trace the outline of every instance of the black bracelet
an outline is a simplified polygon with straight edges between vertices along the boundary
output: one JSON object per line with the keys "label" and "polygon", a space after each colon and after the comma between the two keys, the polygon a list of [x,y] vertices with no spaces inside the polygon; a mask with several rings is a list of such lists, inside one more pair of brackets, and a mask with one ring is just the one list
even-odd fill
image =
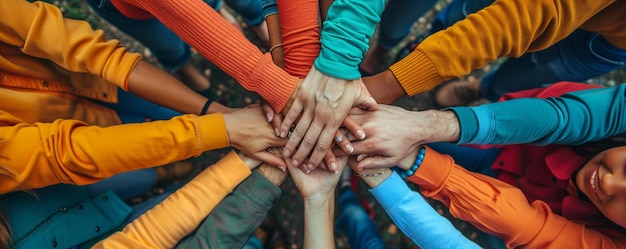
{"label": "black bracelet", "polygon": [[211,99],[207,99],[207,100],[204,105],[201,111],[200,115],[205,115],[210,105],[213,101]]}

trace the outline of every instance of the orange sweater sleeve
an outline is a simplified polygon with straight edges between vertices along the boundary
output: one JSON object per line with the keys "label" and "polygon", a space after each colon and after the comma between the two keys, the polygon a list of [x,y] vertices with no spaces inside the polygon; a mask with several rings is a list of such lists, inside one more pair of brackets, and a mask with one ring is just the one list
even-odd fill
{"label": "orange sweater sleeve", "polygon": [[613,2],[615,0],[545,0],[533,1],[499,0],[489,6],[446,29],[429,36],[411,54],[389,67],[406,92],[410,96],[429,90],[446,80],[467,75],[471,70],[482,67],[500,57],[519,57],[525,53],[544,49],[566,37],[586,21]]}
{"label": "orange sweater sleeve", "polygon": [[196,229],[215,207],[241,182],[252,173],[235,152],[231,152],[214,165],[210,166],[184,186],[159,204],[126,226],[123,230],[112,235],[97,244],[91,248],[111,248],[120,249],[127,248],[131,249],[148,248],[173,248],[183,238]]}
{"label": "orange sweater sleeve", "polygon": [[131,71],[140,59],[140,54],[128,52],[117,40],[105,40],[104,34],[101,30],[94,31],[88,23],[84,21],[65,19],[58,7],[44,2],[31,3],[23,0],[0,1],[0,16],[7,17],[2,19],[0,27],[0,70],[42,79],[57,80],[67,80],[67,76],[50,66],[51,62],[69,71],[79,73],[86,73],[98,76],[122,88],[127,90],[127,81]]}
{"label": "orange sweater sleeve", "polygon": [[179,116],[169,120],[143,123],[116,125],[107,127],[89,126],[78,120],[57,120],[51,123],[40,123],[28,124],[0,110],[0,172],[0,194],[12,191],[39,188],[60,183],[83,185],[92,183],[115,174],[132,170],[159,166],[196,156],[208,150],[227,147],[229,143],[227,132],[221,113],[200,116],[190,115]]}
{"label": "orange sweater sleeve", "polygon": [[289,74],[303,79],[308,73],[319,53],[320,49],[319,7],[319,1],[315,0],[298,1],[286,0],[279,0],[277,5],[280,18],[280,24],[283,42],[285,69]]}
{"label": "orange sweater sleeve", "polygon": [[177,1],[161,0],[113,0],[114,5],[123,13],[124,6],[132,6],[146,11],[150,13],[194,48],[202,55],[236,80],[247,90],[258,92],[275,110],[280,111],[284,107],[296,85],[298,80],[274,64],[269,53],[264,54],[254,45],[248,41],[242,33],[224,19],[213,9],[201,0],[181,0]]}
{"label": "orange sweater sleeve", "polygon": [[471,223],[480,229],[504,239],[507,247],[512,248],[522,247],[535,248],[624,248],[626,244],[626,238],[611,237],[591,228],[587,228],[584,224],[576,223],[553,213],[547,204],[541,201],[536,201],[530,204],[518,188],[488,176],[470,172],[455,164],[454,160],[448,155],[443,155],[427,147],[425,159],[415,174],[407,179],[412,182],[418,184],[423,195],[439,200],[447,206],[453,216]]}

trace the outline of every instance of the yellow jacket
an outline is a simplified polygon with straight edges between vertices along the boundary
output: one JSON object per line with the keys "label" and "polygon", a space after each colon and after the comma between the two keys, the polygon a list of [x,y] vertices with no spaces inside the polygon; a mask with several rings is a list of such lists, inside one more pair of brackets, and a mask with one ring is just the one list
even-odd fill
{"label": "yellow jacket", "polygon": [[0,110],[6,111],[27,122],[51,122],[57,118],[79,119],[91,124],[105,125],[120,124],[119,118],[112,110],[95,105],[89,100],[95,100],[113,103],[117,102],[117,86],[127,90],[127,79],[132,69],[141,58],[139,54],[129,52],[116,40],[105,40],[103,31],[94,31],[89,24],[83,21],[64,19],[59,9],[55,6],[41,2],[32,3],[21,0],[0,1],[0,16],[5,17],[0,20],[0,98]]}
{"label": "yellow jacket", "polygon": [[406,92],[410,96],[429,90],[446,80],[467,75],[471,70],[479,68],[500,57],[519,57],[525,53],[544,49],[563,39],[576,29],[580,28],[592,32],[597,32],[615,46],[626,49],[626,30],[624,26],[626,18],[626,0],[543,0],[529,1],[507,0],[497,0],[492,4],[445,30],[435,33],[419,44],[413,52],[390,67],[391,70]]}
{"label": "yellow jacket", "polygon": [[121,122],[114,111],[96,104],[92,100],[117,102],[117,86],[127,90],[127,77],[140,58],[138,54],[130,53],[116,40],[105,41],[102,31],[93,31],[87,22],[64,19],[56,6],[40,2],[32,3],[22,0],[4,0],[0,4],[0,41],[0,124],[0,193],[43,187],[59,183],[85,185],[121,172],[163,165],[169,162],[186,159],[212,149],[227,147],[230,143],[221,113],[199,117],[192,115],[182,116],[166,121],[118,126],[110,126]]}

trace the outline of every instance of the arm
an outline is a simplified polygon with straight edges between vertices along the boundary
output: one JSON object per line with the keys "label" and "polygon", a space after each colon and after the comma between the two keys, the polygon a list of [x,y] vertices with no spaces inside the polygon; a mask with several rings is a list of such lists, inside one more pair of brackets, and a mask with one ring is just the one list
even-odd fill
{"label": "arm", "polygon": [[245,244],[247,240],[261,224],[268,213],[275,203],[280,197],[282,192],[280,186],[288,175],[286,172],[279,171],[275,167],[266,165],[261,165],[247,178],[211,212],[208,216],[202,223],[196,232],[187,237],[176,246],[178,248],[188,248],[190,247],[199,248],[203,245],[208,245],[209,248],[242,248]]}
{"label": "arm", "polygon": [[[340,174],[335,174],[329,171],[318,168],[307,174],[297,167],[287,162],[288,167],[290,174],[304,201],[304,248],[335,248],[334,237],[334,221],[335,199],[335,188],[339,180]],[[339,158],[339,171],[341,172],[345,166],[347,157]]]}
{"label": "arm", "polygon": [[[202,108],[207,99],[189,88],[168,73],[142,60],[138,54],[129,52],[116,40],[105,40],[103,32],[92,30],[88,23],[64,18],[59,9],[55,6],[41,2],[32,4],[26,1],[19,1],[11,0],[0,3],[0,15],[17,17],[4,19],[0,25],[0,40],[8,45],[13,49],[18,49],[24,54],[13,54],[9,52],[5,52],[2,62],[2,68],[13,73],[51,80],[63,77],[63,81],[72,81],[71,77],[77,76],[84,77],[80,74],[92,74],[154,103],[185,113],[200,114]],[[68,76],[59,74],[58,70],[51,69],[50,61],[66,70],[77,74]],[[101,84],[103,83],[84,80],[90,84]],[[215,105],[209,111],[219,110]],[[87,86],[96,89],[104,86]],[[15,16],[16,11],[21,14]]]}
{"label": "arm", "polygon": [[322,27],[321,42],[322,46],[319,56],[314,60],[314,65],[308,73],[298,89],[293,104],[286,110],[285,117],[280,127],[279,134],[284,138],[295,122],[295,130],[282,153],[287,156],[291,156],[295,164],[305,163],[305,158],[310,154],[306,164],[308,169],[314,169],[322,160],[331,146],[335,133],[345,118],[351,107],[358,106],[372,110],[376,109],[375,102],[361,81],[358,67],[368,47],[368,43],[385,5],[385,1],[381,0],[363,2],[363,1],[336,0],[332,3]]}
{"label": "arm", "polygon": [[206,169],[184,186],[159,204],[126,226],[123,230],[112,235],[96,244],[93,248],[140,248],[144,247],[165,248],[172,248],[187,235],[195,230],[210,212],[242,181],[251,174],[251,170],[259,163],[246,162],[239,158],[236,153],[231,152],[214,165]]}
{"label": "arm", "polygon": [[253,153],[257,156],[276,165],[284,165],[283,159],[265,151],[267,147],[284,145],[284,140],[275,137],[271,128],[258,108],[247,108],[228,114],[212,114],[203,116],[185,115],[165,121],[118,125],[107,127],[88,126],[80,121],[70,120],[57,120],[52,123],[40,123],[28,124],[10,115],[0,111],[0,136],[2,140],[0,147],[3,155],[0,159],[0,164],[6,173],[0,175],[0,194],[11,191],[38,188],[59,183],[86,185],[121,172],[158,166],[200,155],[203,152],[231,145]]}
{"label": "arm", "polygon": [[377,200],[389,215],[396,225],[417,245],[421,248],[481,248],[470,240],[463,236],[446,218],[442,216],[417,192],[411,190],[398,174],[393,171],[387,170],[384,175],[376,177],[361,177],[361,179],[371,187],[370,191]]}
{"label": "arm", "polygon": [[[578,91],[566,94],[560,97],[547,99],[535,98],[516,99],[473,107],[454,107],[449,109],[455,112],[458,118],[455,122],[459,124],[460,134],[458,144],[499,144],[532,143],[542,145],[555,143],[562,144],[580,144],[590,141],[595,141],[626,132],[626,121],[621,114],[626,112],[626,85],[617,85],[619,86]],[[516,130],[522,125],[526,131],[521,133]]]}
{"label": "arm", "polygon": [[[449,156],[440,154],[427,147],[426,155],[422,164],[414,175],[406,179],[419,185],[421,193],[425,196],[434,198],[449,207],[451,213],[454,217],[467,221],[482,230],[503,238],[507,247],[514,248],[522,246],[532,248],[559,247],[584,247],[593,248],[601,245],[605,248],[620,248],[626,246],[626,239],[610,236],[583,224],[571,221],[552,212],[548,205],[540,201],[529,203],[521,191],[515,187],[488,176],[469,172],[454,163],[453,159]],[[407,169],[407,165],[398,166]]]}
{"label": "arm", "polygon": [[272,62],[271,54],[262,54],[258,48],[247,40],[244,35],[224,19],[214,10],[201,0],[168,1],[162,0],[157,1],[147,0],[119,0],[112,1],[118,10],[126,15],[125,10],[129,7],[138,8],[151,14],[172,30],[201,54],[225,72],[237,80],[242,86],[248,90],[257,92],[277,110],[282,110],[295,87],[298,79],[288,74]]}
{"label": "arm", "polygon": [[466,75],[472,70],[480,67],[500,57],[518,57],[525,53],[544,49],[564,38],[597,13],[615,1],[607,0],[598,1],[588,0],[567,1],[563,0],[546,0],[527,2],[512,0],[497,1],[478,12],[455,24],[447,29],[429,36],[410,54],[405,58],[391,66],[390,69],[409,96],[429,90],[446,80]]}

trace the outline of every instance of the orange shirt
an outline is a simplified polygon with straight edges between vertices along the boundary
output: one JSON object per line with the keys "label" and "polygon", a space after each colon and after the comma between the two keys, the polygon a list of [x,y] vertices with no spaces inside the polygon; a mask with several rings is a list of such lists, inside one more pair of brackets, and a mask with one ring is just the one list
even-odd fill
{"label": "orange shirt", "polygon": [[486,175],[470,172],[455,164],[454,160],[448,155],[443,155],[427,147],[426,158],[415,174],[407,179],[412,182],[418,184],[423,195],[440,201],[448,207],[453,216],[471,223],[478,228],[502,238],[509,248],[525,247],[532,248],[626,248],[626,235],[608,235],[583,224],[574,222],[553,213],[549,206],[540,200],[529,203],[524,195],[518,188]]}

